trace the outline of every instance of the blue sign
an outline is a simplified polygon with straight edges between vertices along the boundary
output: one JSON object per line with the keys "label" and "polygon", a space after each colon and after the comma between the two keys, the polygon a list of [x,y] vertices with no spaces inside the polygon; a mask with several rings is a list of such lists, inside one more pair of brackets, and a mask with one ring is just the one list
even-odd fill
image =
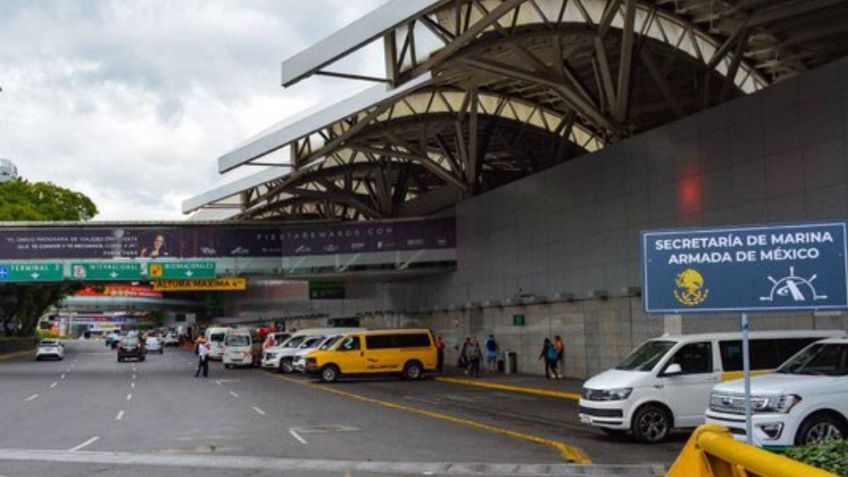
{"label": "blue sign", "polygon": [[831,223],[643,232],[641,237],[643,266],[643,302],[646,313],[760,312],[842,309],[848,308],[848,251],[846,247],[846,223]]}
{"label": "blue sign", "polygon": [[4,280],[8,279],[9,275],[9,268],[5,266],[0,266],[0,280]]}

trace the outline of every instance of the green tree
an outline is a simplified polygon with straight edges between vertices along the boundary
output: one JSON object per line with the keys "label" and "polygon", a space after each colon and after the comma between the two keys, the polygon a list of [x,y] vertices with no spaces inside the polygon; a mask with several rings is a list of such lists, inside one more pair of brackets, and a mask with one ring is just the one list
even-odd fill
{"label": "green tree", "polygon": [[[46,182],[31,182],[24,180],[15,180],[0,184],[0,221],[80,221],[89,220],[97,214],[97,207],[86,195]],[[49,284],[0,284],[0,323],[4,335],[33,336],[39,318],[51,307],[55,305],[79,287],[75,284],[63,283]]]}

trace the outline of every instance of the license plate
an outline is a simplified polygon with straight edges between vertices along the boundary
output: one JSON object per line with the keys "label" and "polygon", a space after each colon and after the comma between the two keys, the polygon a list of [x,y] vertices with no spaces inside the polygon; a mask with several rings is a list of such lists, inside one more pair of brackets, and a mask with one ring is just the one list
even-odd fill
{"label": "license plate", "polygon": [[579,418],[581,423],[586,424],[590,424],[593,422],[592,421],[591,417],[584,415],[580,415]]}

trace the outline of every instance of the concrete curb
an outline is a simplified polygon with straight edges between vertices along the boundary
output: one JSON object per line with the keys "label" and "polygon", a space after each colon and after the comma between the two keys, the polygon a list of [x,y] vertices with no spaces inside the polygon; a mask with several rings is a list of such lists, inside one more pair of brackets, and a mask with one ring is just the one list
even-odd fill
{"label": "concrete curb", "polygon": [[499,390],[520,393],[538,395],[550,397],[574,400],[578,400],[582,397],[579,393],[551,390],[551,389],[505,384],[487,381],[463,378],[438,376],[433,379],[441,382]]}
{"label": "concrete curb", "polygon": [[10,353],[0,355],[0,362],[5,361],[26,357],[34,358],[35,349],[21,351]]}

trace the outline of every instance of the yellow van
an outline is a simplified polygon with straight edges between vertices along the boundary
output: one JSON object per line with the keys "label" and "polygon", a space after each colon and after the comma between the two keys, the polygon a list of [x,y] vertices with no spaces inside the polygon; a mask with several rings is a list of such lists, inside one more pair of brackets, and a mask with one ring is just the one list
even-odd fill
{"label": "yellow van", "polygon": [[399,373],[406,379],[420,379],[425,372],[436,370],[437,354],[432,333],[425,329],[395,329],[357,332],[345,334],[334,346],[326,350],[317,350],[308,354],[305,360],[305,371],[307,375],[319,376],[323,382],[335,382],[340,376],[367,375],[386,373]]}

